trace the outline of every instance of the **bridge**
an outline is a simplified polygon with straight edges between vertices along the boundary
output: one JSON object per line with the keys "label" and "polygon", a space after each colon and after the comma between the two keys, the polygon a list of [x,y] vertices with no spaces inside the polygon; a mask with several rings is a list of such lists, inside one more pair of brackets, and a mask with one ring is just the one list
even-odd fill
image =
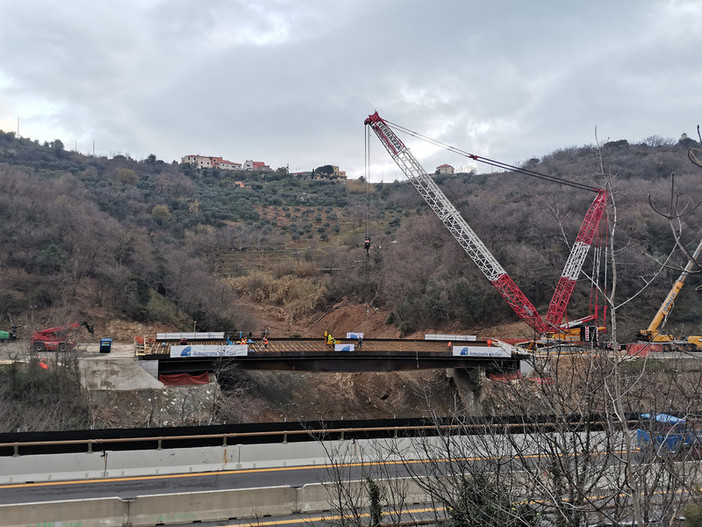
{"label": "bridge", "polygon": [[[492,341],[457,341],[450,349],[447,341],[396,339],[364,339],[360,350],[356,340],[338,339],[336,348],[325,344],[324,339],[268,339],[267,346],[260,340],[248,343],[245,354],[234,356],[197,356],[175,357],[163,347],[163,353],[148,353],[138,356],[142,361],[158,361],[158,374],[189,373],[206,371],[215,372],[231,366],[246,369],[325,372],[396,371],[455,368],[472,369],[480,368],[495,373],[518,370],[520,361],[527,358],[526,354],[507,352]],[[349,351],[339,350],[345,346]]]}

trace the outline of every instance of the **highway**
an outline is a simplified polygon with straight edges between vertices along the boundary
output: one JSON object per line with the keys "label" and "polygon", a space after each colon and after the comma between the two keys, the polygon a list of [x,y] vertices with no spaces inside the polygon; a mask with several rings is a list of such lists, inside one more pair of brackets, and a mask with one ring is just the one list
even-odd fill
{"label": "highway", "polygon": [[[171,493],[187,493],[207,491],[252,488],[273,487],[284,485],[299,487],[309,483],[318,483],[329,480],[329,466],[309,466],[249,469],[183,474],[142,476],[117,478],[44,482],[0,485],[0,504],[72,500],[106,497],[132,498],[138,496]],[[362,477],[365,471],[359,466],[351,466],[348,473],[352,476]],[[367,465],[365,474],[373,471]]]}
{"label": "highway", "polygon": [[[155,475],[113,478],[8,484],[0,485],[0,504],[33,503],[111,497],[126,499],[142,496],[171,493],[188,493],[209,491],[276,487],[282,486],[301,487],[308,484],[325,483],[335,480],[335,471],[343,471],[345,481],[361,480],[368,476],[375,478],[392,477],[402,478],[409,477],[407,466],[412,465],[414,471],[421,473],[423,461],[409,461],[401,462],[383,461],[332,465],[308,465],[289,467],[277,467],[180,474]],[[483,458],[475,458],[476,463]]]}
{"label": "highway", "polygon": [[[410,470],[415,475],[424,473],[425,460],[403,461],[387,451],[388,441],[404,456],[418,457],[423,450],[414,451],[409,438],[389,439],[377,440],[354,440],[302,443],[260,444],[151,450],[90,452],[43,455],[5,456],[0,466],[17,461],[22,469],[37,463],[60,466],[63,461],[69,460],[67,472],[57,471],[43,481],[30,482],[31,478],[17,478],[17,482],[0,484],[0,519],[11,514],[15,521],[1,524],[16,526],[81,522],[82,527],[131,525],[142,526],[179,524],[218,525],[300,525],[318,524],[333,517],[330,498],[329,490],[319,483],[338,480],[362,482],[367,474],[377,480],[387,478],[408,478]],[[488,460],[484,456],[509,455],[510,445],[496,446],[488,452],[483,451],[481,436],[465,438],[465,447],[453,452],[471,456],[463,459],[480,471]],[[427,503],[426,493],[414,483],[407,481],[412,489],[407,495],[406,507],[413,509],[412,516],[433,516],[433,510],[420,504]],[[527,458],[539,463],[539,451],[530,434],[511,436],[524,454],[516,468]],[[168,469],[163,462],[184,455],[190,467],[181,462],[173,464],[174,474],[158,473]],[[434,445],[428,451],[445,452],[442,439],[426,437],[425,441]],[[88,457],[98,464],[97,476],[83,477],[82,471],[88,470]],[[594,445],[605,446],[603,432],[596,432],[591,438]],[[114,476],[130,468],[139,469],[140,475]],[[103,460],[107,477],[99,477]],[[613,458],[605,455],[603,462],[611,463]],[[337,460],[337,465],[330,465],[329,458]],[[100,524],[87,520],[99,518]]]}

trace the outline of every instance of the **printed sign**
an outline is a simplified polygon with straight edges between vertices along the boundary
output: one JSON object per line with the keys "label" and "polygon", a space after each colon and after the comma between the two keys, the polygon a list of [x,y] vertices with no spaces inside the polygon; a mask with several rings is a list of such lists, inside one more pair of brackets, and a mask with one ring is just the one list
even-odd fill
{"label": "printed sign", "polygon": [[357,339],[365,337],[363,332],[347,332],[346,334],[346,338],[349,339]]}
{"label": "printed sign", "polygon": [[355,346],[356,345],[348,343],[350,344],[335,344],[335,348],[334,349],[335,351],[344,352],[350,352],[354,351]]}
{"label": "printed sign", "polygon": [[170,347],[170,358],[189,357],[223,357],[248,356],[248,345],[177,345]]}
{"label": "printed sign", "polygon": [[480,357],[484,357],[507,358],[511,357],[511,352],[497,346],[452,346],[452,355],[455,356]]}

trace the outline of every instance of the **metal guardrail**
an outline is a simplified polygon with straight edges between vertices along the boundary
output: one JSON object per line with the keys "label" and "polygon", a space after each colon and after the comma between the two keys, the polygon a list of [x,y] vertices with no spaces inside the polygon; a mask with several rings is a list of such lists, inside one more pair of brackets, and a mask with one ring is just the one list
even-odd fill
{"label": "metal guardrail", "polygon": [[[21,449],[46,449],[48,453],[60,453],[61,449],[55,447],[85,445],[84,452],[102,451],[106,445],[119,445],[132,444],[135,450],[173,448],[166,443],[180,442],[190,447],[196,447],[205,444],[211,445],[215,442],[224,447],[234,445],[232,441],[247,442],[262,442],[245,440],[279,437],[280,443],[287,443],[291,437],[299,440],[317,441],[321,439],[345,439],[351,437],[415,437],[459,432],[468,435],[477,435],[493,433],[524,433],[532,429],[553,429],[564,426],[574,429],[585,427],[595,430],[601,429],[610,422],[603,420],[590,421],[575,420],[563,422],[547,421],[541,422],[461,423],[404,425],[400,426],[353,426],[309,429],[305,428],[273,430],[262,430],[246,432],[227,432],[123,437],[14,441],[0,442],[0,449],[12,450],[12,456],[22,456]],[[629,418],[626,423],[633,426],[639,422],[638,418]],[[76,452],[73,448],[64,451]]]}

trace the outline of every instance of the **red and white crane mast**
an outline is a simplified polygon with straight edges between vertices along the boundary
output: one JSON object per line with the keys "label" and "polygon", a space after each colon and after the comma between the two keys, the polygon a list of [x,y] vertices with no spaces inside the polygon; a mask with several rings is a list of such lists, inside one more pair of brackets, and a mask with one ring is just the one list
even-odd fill
{"label": "red and white crane mast", "polygon": [[[597,230],[606,206],[607,194],[604,189],[596,189],[597,195],[587,212],[582,224],[551,300],[547,314],[547,323],[551,326],[558,326],[563,320],[567,306]],[[584,321],[591,320],[596,317],[585,317]]]}

